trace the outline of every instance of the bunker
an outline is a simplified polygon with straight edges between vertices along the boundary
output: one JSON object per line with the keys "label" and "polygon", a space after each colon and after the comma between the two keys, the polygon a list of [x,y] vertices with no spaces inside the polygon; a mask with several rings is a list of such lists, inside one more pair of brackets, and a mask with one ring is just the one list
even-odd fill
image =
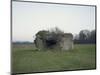
{"label": "bunker", "polygon": [[[58,50],[56,49],[63,50],[69,50],[73,49],[73,35],[70,33],[52,33],[48,31],[41,31],[37,33],[36,38],[34,41],[36,47],[41,50],[44,49],[53,49]],[[38,34],[41,33],[43,34]]]}

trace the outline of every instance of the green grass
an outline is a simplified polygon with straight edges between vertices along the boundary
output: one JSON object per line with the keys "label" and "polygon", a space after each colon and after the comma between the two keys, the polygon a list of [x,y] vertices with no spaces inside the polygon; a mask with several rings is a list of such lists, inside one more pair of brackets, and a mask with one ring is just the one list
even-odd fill
{"label": "green grass", "polygon": [[65,51],[47,51],[49,50],[45,51],[35,51],[31,43],[30,45],[26,44],[24,44],[26,45],[13,45],[12,52],[12,72],[15,73],[20,73],[33,72],[37,72],[52,71],[65,70],[69,70],[84,69],[95,69],[96,67],[95,50],[95,45],[90,44],[82,45],[75,45],[73,50]]}

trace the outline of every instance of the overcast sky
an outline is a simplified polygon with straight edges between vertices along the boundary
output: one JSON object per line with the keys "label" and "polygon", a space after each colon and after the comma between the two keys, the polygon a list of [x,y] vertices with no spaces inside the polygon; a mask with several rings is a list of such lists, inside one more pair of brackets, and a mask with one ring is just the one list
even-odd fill
{"label": "overcast sky", "polygon": [[40,30],[50,30],[52,28],[57,27],[63,31],[67,33],[68,32],[69,34],[69,32],[73,34],[77,34],[81,31],[80,30],[86,29],[91,30],[95,29],[95,7],[93,6],[84,6],[68,5],[51,4],[38,3],[24,2],[17,2],[13,1],[12,6],[12,40],[15,41],[32,41],[34,40],[33,35],[34,37],[36,33]]}

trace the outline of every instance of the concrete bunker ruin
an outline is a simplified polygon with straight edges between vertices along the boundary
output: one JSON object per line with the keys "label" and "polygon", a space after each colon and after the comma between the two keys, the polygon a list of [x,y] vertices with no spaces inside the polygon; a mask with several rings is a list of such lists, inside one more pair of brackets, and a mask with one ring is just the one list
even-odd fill
{"label": "concrete bunker ruin", "polygon": [[55,33],[47,31],[39,31],[36,35],[36,37],[34,41],[35,46],[39,49],[41,50],[42,49],[49,49],[62,50],[69,50],[73,49],[73,35],[70,33]]}

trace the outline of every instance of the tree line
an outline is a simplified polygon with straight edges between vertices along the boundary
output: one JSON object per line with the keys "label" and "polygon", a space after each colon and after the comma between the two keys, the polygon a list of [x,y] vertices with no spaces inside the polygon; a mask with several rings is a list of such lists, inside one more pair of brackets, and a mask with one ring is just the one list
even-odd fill
{"label": "tree line", "polygon": [[75,35],[74,39],[74,43],[79,44],[96,44],[96,30],[88,31],[90,30],[81,30],[78,35]]}

